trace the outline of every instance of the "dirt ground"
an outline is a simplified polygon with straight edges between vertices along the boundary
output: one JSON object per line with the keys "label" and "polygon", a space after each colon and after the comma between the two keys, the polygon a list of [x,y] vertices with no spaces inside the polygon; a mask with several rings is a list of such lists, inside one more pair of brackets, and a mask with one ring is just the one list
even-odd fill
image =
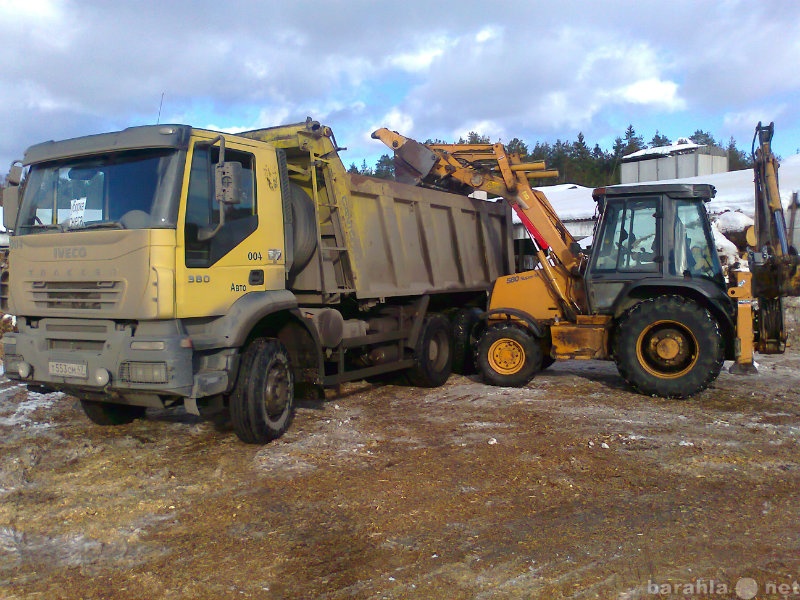
{"label": "dirt ground", "polygon": [[93,426],[70,396],[32,394],[4,379],[0,383],[0,598],[439,598],[800,598],[800,351],[761,359],[761,374],[747,379],[724,373],[713,388],[686,402],[632,394],[609,362],[557,363],[523,389],[487,387],[476,378],[453,376],[443,388],[427,390],[396,386],[352,385],[321,403],[301,402],[289,433],[264,447],[242,445],[234,435],[178,410],[149,412],[146,420],[115,428]]}

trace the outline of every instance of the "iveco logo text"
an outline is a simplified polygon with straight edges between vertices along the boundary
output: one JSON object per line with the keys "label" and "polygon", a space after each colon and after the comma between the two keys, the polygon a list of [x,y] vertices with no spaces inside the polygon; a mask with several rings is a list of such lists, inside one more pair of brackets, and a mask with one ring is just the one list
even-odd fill
{"label": "iveco logo text", "polygon": [[87,255],[87,251],[85,247],[57,247],[53,250],[55,259],[66,259],[85,258]]}

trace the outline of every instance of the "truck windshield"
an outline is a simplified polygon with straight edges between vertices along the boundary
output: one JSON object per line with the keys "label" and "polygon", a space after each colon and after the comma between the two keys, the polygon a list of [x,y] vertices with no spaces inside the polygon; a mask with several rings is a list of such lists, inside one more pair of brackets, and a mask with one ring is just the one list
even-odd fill
{"label": "truck windshield", "polygon": [[98,228],[124,228],[128,229],[175,228],[181,175],[185,153],[174,149],[148,149],[113,153],[100,156],[82,157],[33,165],[29,172],[17,223],[17,234],[28,234],[51,230],[65,231]]}

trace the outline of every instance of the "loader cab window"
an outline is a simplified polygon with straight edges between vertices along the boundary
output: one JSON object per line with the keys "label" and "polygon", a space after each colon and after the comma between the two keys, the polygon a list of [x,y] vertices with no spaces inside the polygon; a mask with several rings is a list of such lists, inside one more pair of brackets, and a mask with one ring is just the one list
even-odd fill
{"label": "loader cab window", "polygon": [[205,268],[214,264],[256,230],[257,226],[255,195],[254,158],[251,154],[227,148],[225,154],[225,162],[239,162],[242,166],[241,184],[242,185],[241,203],[225,206],[224,225],[209,239],[204,239],[204,232],[213,231],[220,222],[220,208],[214,194],[215,173],[214,166],[219,162],[219,147],[206,144],[195,145],[191,166],[184,233],[186,250],[185,254],[186,266],[192,268]]}
{"label": "loader cab window", "polygon": [[658,226],[660,219],[655,218],[658,212],[658,197],[615,200],[608,201],[603,220],[603,226],[594,255],[593,271],[659,272],[661,261],[661,243],[658,233]]}
{"label": "loader cab window", "polygon": [[710,232],[710,226],[705,208],[701,202],[696,200],[675,200],[675,219],[673,229],[673,242],[669,254],[669,269],[671,275],[701,277],[723,281],[722,271],[715,245]]}

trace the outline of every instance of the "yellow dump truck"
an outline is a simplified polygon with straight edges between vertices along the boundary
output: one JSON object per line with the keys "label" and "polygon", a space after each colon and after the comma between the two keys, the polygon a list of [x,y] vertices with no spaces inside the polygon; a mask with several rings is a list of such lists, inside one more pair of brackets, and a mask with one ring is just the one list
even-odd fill
{"label": "yellow dump truck", "polygon": [[[486,291],[495,279],[512,271],[511,213],[508,205],[351,174],[343,167],[331,129],[309,119],[305,122],[231,135],[179,125],[133,127],[123,131],[34,145],[8,177],[3,224],[12,231],[8,280],[3,282],[3,310],[17,316],[17,332],[4,335],[6,373],[35,389],[61,390],[79,398],[88,417],[98,424],[121,424],[142,416],[146,408],[184,404],[189,412],[203,415],[228,410],[237,435],[245,442],[262,443],[281,435],[291,422],[295,389],[333,385],[395,371],[406,371],[413,385],[440,386],[451,373],[452,362],[472,353],[462,327],[452,327],[468,318],[469,310],[485,309]],[[23,167],[28,169],[24,194],[17,189]]]}

